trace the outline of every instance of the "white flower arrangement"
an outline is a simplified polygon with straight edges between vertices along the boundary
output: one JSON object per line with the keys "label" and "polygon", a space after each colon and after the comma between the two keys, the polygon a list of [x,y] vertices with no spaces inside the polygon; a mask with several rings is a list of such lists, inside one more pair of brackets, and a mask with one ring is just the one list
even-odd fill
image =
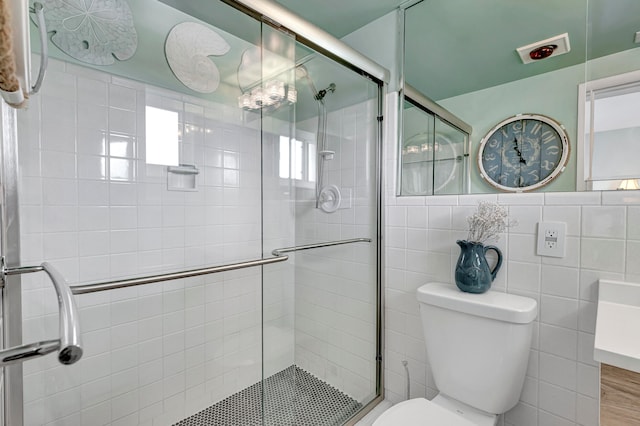
{"label": "white flower arrangement", "polygon": [[507,208],[497,203],[482,201],[479,204],[475,213],[467,218],[469,229],[467,240],[471,242],[484,243],[490,240],[498,240],[501,233],[505,232],[507,227],[514,226],[517,222],[508,220]]}

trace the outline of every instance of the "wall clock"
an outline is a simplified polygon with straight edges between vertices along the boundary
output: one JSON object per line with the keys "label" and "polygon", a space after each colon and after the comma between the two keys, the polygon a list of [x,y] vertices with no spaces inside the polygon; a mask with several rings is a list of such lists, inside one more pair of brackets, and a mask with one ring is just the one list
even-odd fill
{"label": "wall clock", "polygon": [[494,126],[481,141],[478,156],[478,161],[481,177],[493,186],[503,191],[514,192],[531,191],[545,186],[558,176],[564,170],[569,157],[569,142],[567,133],[563,126],[552,118],[537,114],[519,114],[502,121]]}

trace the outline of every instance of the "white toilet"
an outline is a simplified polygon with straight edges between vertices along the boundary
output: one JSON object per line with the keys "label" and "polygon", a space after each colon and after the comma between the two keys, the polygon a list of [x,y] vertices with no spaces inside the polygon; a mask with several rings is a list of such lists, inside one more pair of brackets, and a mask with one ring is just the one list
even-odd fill
{"label": "white toilet", "polygon": [[395,405],[386,411],[374,422],[374,426],[495,426],[499,415],[509,410],[517,404],[521,393],[527,367],[532,335],[532,324],[537,315],[537,302],[530,298],[493,291],[482,294],[472,294],[459,291],[454,285],[439,283],[430,283],[419,288],[417,292],[427,351],[427,356],[435,383],[440,392],[432,401],[421,398],[412,399]]}

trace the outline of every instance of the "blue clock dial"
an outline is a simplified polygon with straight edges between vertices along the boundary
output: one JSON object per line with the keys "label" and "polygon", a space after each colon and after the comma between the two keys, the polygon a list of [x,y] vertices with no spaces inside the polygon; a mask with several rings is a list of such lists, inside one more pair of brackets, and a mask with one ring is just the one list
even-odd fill
{"label": "blue clock dial", "polygon": [[568,152],[568,140],[564,131],[559,125],[547,117],[536,115],[520,115],[504,121],[497,126],[483,139],[479,155],[479,163],[483,177],[496,186],[507,191],[511,188],[517,190],[534,189],[544,182],[550,181],[565,164]]}

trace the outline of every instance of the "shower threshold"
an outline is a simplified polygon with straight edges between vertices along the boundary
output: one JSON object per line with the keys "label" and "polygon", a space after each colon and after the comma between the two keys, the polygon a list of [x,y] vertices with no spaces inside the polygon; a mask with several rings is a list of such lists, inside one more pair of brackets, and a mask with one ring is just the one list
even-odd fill
{"label": "shower threshold", "polygon": [[354,414],[362,408],[362,404],[335,388],[296,366],[292,365],[264,380],[264,411],[262,406],[263,398],[263,390],[262,381],[240,391],[209,407],[175,424],[174,426],[320,426],[342,425]]}

